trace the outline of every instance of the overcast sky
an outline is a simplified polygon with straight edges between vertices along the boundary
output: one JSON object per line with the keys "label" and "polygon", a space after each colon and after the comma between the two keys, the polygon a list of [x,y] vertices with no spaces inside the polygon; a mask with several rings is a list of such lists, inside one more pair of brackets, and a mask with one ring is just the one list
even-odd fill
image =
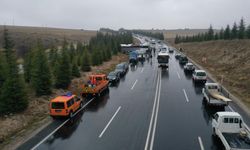
{"label": "overcast sky", "polygon": [[128,29],[167,29],[190,28],[208,28],[209,24],[211,24],[216,28],[220,28],[227,24],[231,24],[235,21],[239,22],[240,18],[243,17],[248,25],[250,22],[250,0],[0,0],[0,24],[31,26],[42,26],[66,28],[97,29],[101,27],[106,27],[114,29],[118,29],[122,27]]}

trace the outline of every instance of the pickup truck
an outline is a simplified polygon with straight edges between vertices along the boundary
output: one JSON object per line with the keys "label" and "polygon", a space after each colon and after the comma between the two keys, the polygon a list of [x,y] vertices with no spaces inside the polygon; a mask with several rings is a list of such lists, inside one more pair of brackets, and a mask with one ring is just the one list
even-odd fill
{"label": "pickup truck", "polygon": [[109,82],[107,79],[106,75],[104,74],[94,74],[89,76],[89,80],[88,83],[83,85],[82,90],[82,94],[81,92],[82,97],[94,96],[98,96],[99,97],[103,91],[108,90],[108,86]]}
{"label": "pickup truck", "polygon": [[244,123],[242,118],[239,113],[235,112],[217,112],[214,116],[212,120],[212,128],[213,134],[214,136],[219,138],[224,146],[225,148],[225,150],[250,150],[250,133],[249,129],[245,123]]}
{"label": "pickup truck", "polygon": [[221,86],[219,84],[215,83],[205,83],[205,85],[203,89],[202,90],[203,96],[203,100],[204,100],[208,103],[206,104],[217,106],[227,106],[231,100],[227,98],[222,94],[221,90]]}

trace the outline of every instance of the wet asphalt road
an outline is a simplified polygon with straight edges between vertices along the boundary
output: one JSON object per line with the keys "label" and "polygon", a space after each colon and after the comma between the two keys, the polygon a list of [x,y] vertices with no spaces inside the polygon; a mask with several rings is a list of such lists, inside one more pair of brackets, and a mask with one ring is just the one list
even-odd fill
{"label": "wet asphalt road", "polygon": [[[183,68],[174,57],[174,54],[170,54],[170,58],[169,69],[163,69],[159,68],[155,57],[151,59],[146,60],[143,64],[139,63],[136,67],[131,67],[125,77],[116,85],[109,87],[109,92],[105,93],[101,98],[92,100],[87,107],[78,113],[74,118],[58,129],[55,133],[48,137],[45,141],[38,145],[37,144],[64,122],[64,120],[55,121],[17,149],[21,150],[32,149],[35,145],[38,150],[67,150],[69,149],[76,150],[147,150],[151,149],[158,150],[200,150],[202,144],[205,150],[221,150],[223,147],[219,140],[212,137],[211,123],[212,115],[217,111],[224,111],[220,109],[218,110],[207,108],[202,101],[202,85],[198,85],[193,83],[190,75],[184,73]],[[249,126],[250,118],[236,105],[232,103],[231,107],[242,114]],[[231,109],[225,108],[229,111]]]}

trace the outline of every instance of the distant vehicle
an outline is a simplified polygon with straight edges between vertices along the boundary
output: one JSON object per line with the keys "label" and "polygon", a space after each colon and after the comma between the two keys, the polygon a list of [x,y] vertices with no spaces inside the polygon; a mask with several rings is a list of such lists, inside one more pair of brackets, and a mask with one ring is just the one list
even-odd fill
{"label": "distant vehicle", "polygon": [[195,70],[193,73],[192,78],[194,82],[204,82],[205,83],[207,79],[207,76],[205,71],[203,70]]}
{"label": "distant vehicle", "polygon": [[184,67],[184,71],[187,72],[193,72],[195,69],[194,65],[191,63],[187,63]]}
{"label": "distant vehicle", "polygon": [[168,67],[169,58],[169,54],[165,51],[161,51],[161,53],[160,51],[157,57],[158,63],[160,67]]}
{"label": "distant vehicle", "polygon": [[178,60],[181,56],[181,54],[177,53],[175,55],[176,60],[177,58]]}
{"label": "distant vehicle", "polygon": [[110,83],[117,83],[120,79],[120,73],[115,71],[113,71],[109,73],[107,77],[107,79],[108,79]]}
{"label": "distant vehicle", "polygon": [[169,53],[173,53],[175,51],[173,49],[169,47],[169,49],[168,47]]}
{"label": "distant vehicle", "polygon": [[104,74],[93,74],[89,76],[89,80],[87,84],[83,85],[82,90],[82,94],[81,92],[82,97],[94,96],[98,96],[98,97],[102,95],[100,94],[106,90],[108,90],[108,86],[109,82],[107,79],[106,75]]}
{"label": "distant vehicle", "polygon": [[129,67],[129,66],[128,62],[123,62],[120,64],[124,64],[125,66],[126,73],[128,71]]}
{"label": "distant vehicle", "polygon": [[212,125],[213,135],[219,138],[223,144],[225,148],[225,150],[250,150],[250,132],[248,128],[244,122],[240,114],[236,112],[217,112],[214,116],[212,120]]}
{"label": "distant vehicle", "polygon": [[83,106],[83,100],[75,95],[71,94],[72,93],[68,93],[65,95],[59,96],[51,100],[49,104],[50,112],[50,116],[54,118],[57,117],[68,117],[72,118],[74,114],[79,108]]}
{"label": "distant vehicle", "polygon": [[227,106],[231,100],[227,98],[222,94],[221,90],[221,86],[218,85],[220,84],[214,83],[205,83],[205,87],[202,90],[203,96],[203,100],[207,101],[206,102],[206,104],[216,106]]}
{"label": "distant vehicle", "polygon": [[179,64],[184,65],[187,63],[188,63],[188,58],[187,57],[182,55],[182,56],[179,57]]}
{"label": "distant vehicle", "polygon": [[116,64],[116,68],[115,71],[120,73],[121,76],[124,76],[126,74],[127,70],[126,69],[126,65],[122,63],[121,63],[117,65]]}
{"label": "distant vehicle", "polygon": [[138,61],[138,53],[135,51],[133,51],[129,53],[129,63],[136,64]]}

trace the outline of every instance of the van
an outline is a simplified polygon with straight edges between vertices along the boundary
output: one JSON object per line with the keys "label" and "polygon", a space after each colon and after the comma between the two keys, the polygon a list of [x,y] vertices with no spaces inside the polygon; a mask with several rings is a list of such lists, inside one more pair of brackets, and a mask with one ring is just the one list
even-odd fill
{"label": "van", "polygon": [[83,102],[81,98],[77,97],[77,96],[70,93],[68,93],[68,94],[60,96],[57,97],[51,100],[49,104],[50,112],[50,116],[54,118],[57,117],[68,117],[72,118],[73,117],[75,112],[80,108],[83,107]]}

